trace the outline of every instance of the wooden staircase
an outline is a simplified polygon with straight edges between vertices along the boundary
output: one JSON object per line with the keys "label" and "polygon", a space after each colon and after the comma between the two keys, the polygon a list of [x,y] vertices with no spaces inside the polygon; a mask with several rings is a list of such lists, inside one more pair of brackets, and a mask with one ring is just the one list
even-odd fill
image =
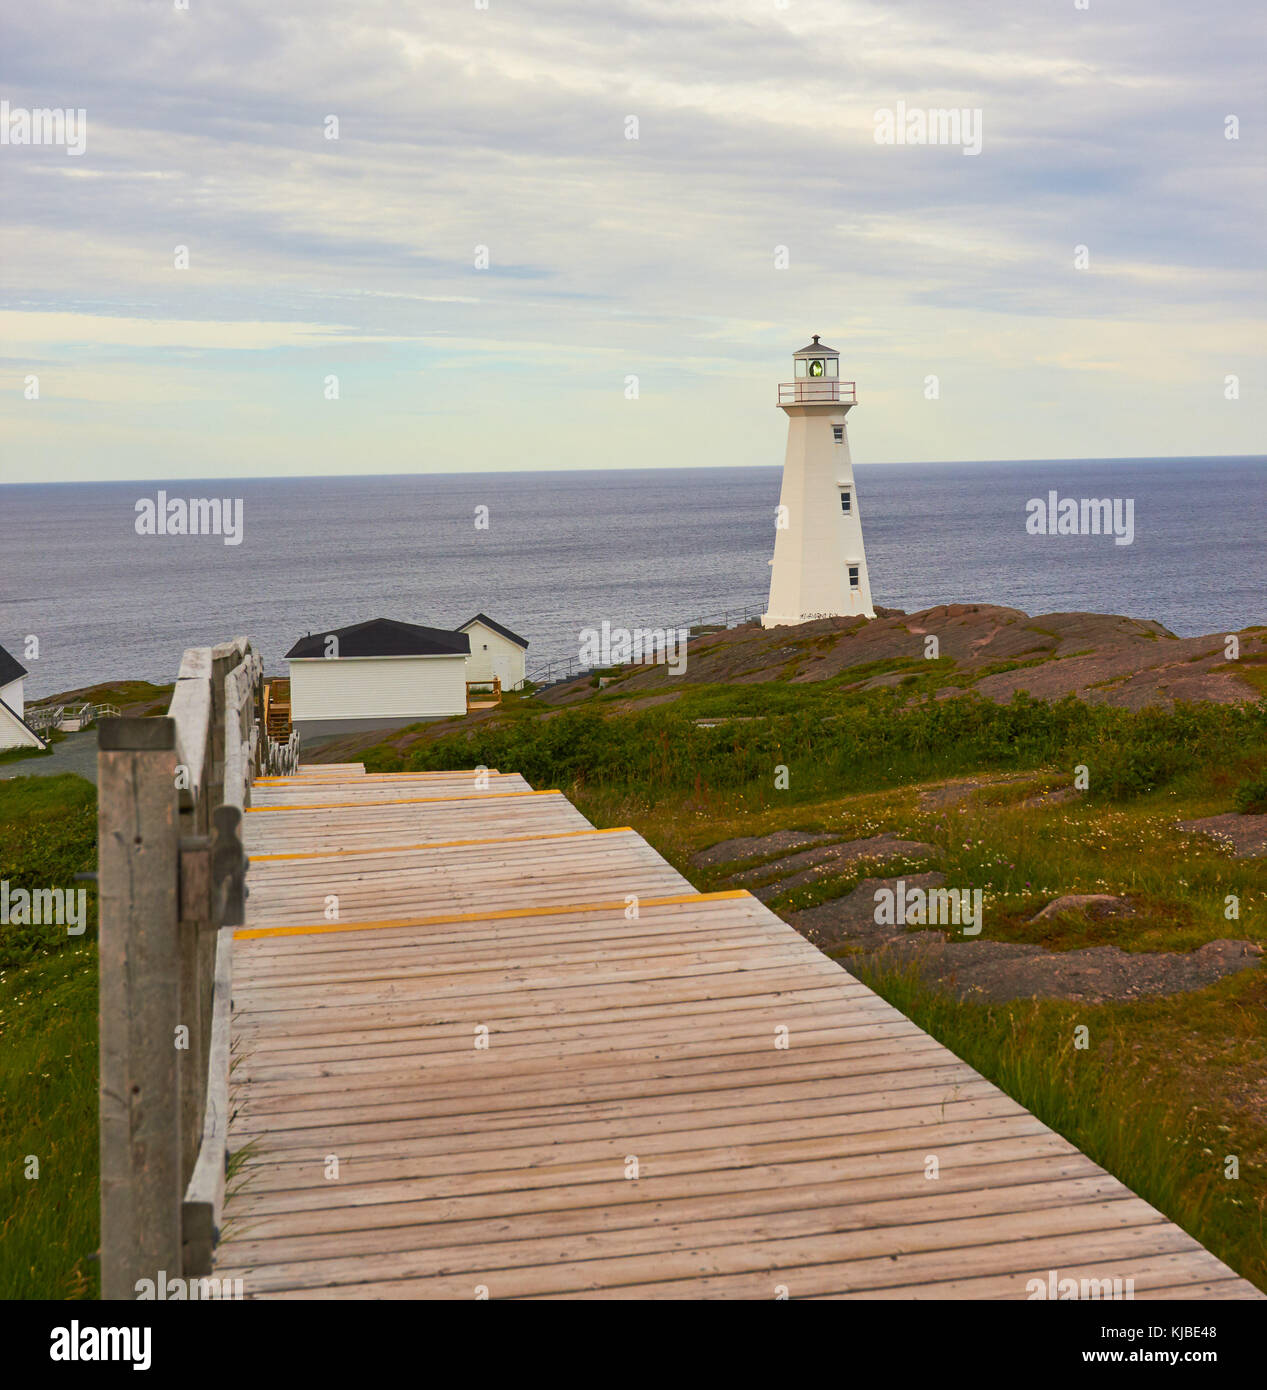
{"label": "wooden staircase", "polygon": [[263,694],[265,727],[268,737],[278,743],[286,744],[292,733],[290,683],[289,678],[276,678],[265,681]]}

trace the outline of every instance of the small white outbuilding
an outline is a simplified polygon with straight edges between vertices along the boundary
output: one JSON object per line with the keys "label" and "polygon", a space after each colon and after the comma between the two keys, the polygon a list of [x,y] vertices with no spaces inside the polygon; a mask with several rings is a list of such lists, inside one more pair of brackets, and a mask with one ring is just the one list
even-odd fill
{"label": "small white outbuilding", "polygon": [[499,678],[503,691],[518,690],[523,686],[526,674],[526,650],[529,642],[481,612],[456,629],[470,638],[470,655],[467,665],[467,680],[471,682],[491,682]]}
{"label": "small white outbuilding", "polygon": [[311,635],[297,641],[286,655],[290,671],[291,722],[303,737],[394,728],[425,720],[467,714],[467,663],[471,645],[466,633],[432,628],[391,619],[381,618]]}
{"label": "small white outbuilding", "polygon": [[0,750],[28,747],[42,750],[47,746],[45,740],[24,722],[24,681],[27,671],[8,651],[0,646]]}

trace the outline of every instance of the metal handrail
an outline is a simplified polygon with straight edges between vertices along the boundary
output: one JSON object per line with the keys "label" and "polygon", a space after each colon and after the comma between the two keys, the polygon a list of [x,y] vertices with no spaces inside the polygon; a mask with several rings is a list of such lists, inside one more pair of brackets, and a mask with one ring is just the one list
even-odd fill
{"label": "metal handrail", "polygon": [[833,403],[856,404],[856,382],[823,378],[816,378],[778,384],[777,405],[816,403]]}
{"label": "metal handrail", "polygon": [[[527,674],[526,680],[540,688],[563,683],[599,668],[584,662],[578,657],[551,659],[540,664]],[[759,618],[765,610],[762,603],[738,609],[730,609],[697,617],[691,620],[665,624],[664,628],[674,630],[684,628],[692,630],[702,627],[735,627]]]}

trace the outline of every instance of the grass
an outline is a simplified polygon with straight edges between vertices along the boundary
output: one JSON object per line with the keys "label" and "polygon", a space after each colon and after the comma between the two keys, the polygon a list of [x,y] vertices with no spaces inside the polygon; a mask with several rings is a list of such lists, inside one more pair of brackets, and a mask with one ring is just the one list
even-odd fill
{"label": "grass", "polygon": [[126,681],[108,682],[40,698],[38,704],[42,706],[85,703],[113,705],[125,715],[140,716],[165,714],[174,688],[173,684],[158,685],[148,681],[130,680]]}
{"label": "grass", "polygon": [[[6,1156],[0,1179],[0,1299],[97,1298],[99,1282],[95,1253],[98,1242],[97,1052],[96,943],[58,951],[32,965],[0,971],[0,1093],[5,1097],[0,1116],[0,1148]],[[33,1158],[38,1164],[38,1178],[25,1176]]]}
{"label": "grass", "polygon": [[40,748],[20,747],[7,749],[0,751],[0,765],[16,762],[30,758],[37,758],[51,756],[52,747]]}
{"label": "grass", "polygon": [[[95,892],[88,890],[88,932],[74,939],[56,926],[0,926],[0,1149],[5,1155],[0,1182],[0,1298],[96,1298],[100,1280],[94,1255],[98,1243],[97,1110],[97,981]],[[18,778],[0,784],[0,874],[14,887],[72,887],[72,873],[92,867],[95,854],[95,788],[76,776]]]}
{"label": "grass", "polygon": [[[530,702],[468,730],[431,738],[423,729],[408,750],[382,743],[364,751],[370,771],[425,770],[474,764],[515,768],[537,784],[638,789],[650,799],[670,801],[692,791],[721,794],[752,807],[818,799],[833,790],[859,791],[990,769],[1090,768],[1092,798],[1122,799],[1146,793],[1206,767],[1213,757],[1260,766],[1267,743],[1267,701],[1251,706],[1179,705],[1172,711],[1131,711],[1069,699],[1047,704],[1020,693],[1004,705],[971,694],[912,702],[904,691],[847,692],[840,679],[826,682],[684,687],[672,705],[607,715],[599,701],[560,711],[533,711]],[[716,728],[699,727],[699,720],[733,720]],[[787,768],[786,790],[775,782],[778,767]]]}

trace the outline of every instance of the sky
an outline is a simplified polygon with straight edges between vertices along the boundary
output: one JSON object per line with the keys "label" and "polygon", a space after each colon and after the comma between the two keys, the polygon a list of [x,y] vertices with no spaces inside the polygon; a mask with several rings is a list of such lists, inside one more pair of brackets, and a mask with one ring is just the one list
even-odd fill
{"label": "sky", "polygon": [[[0,482],[538,469],[778,465],[786,427],[775,392],[812,332],[841,352],[841,376],[858,384],[849,430],[856,462],[1250,454],[1264,452],[1266,8],[1249,0],[888,0],[371,0],[262,4],[257,0],[41,0],[0,17],[0,217]],[[885,112],[968,111],[957,143],[883,143]],[[85,112],[61,144],[20,144],[23,111]]]}

